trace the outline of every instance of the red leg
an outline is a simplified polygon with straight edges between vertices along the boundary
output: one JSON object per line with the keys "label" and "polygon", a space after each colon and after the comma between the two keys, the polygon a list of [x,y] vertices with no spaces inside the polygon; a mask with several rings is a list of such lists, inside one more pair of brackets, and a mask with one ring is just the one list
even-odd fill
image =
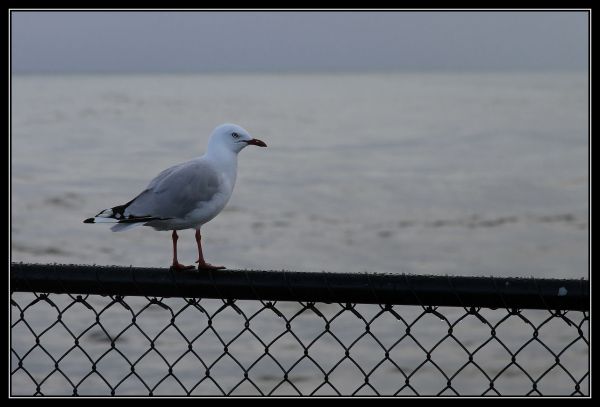
{"label": "red leg", "polygon": [[187,266],[180,264],[177,259],[177,244],[178,236],[175,230],[174,229],[172,234],[173,248],[173,262],[171,266],[171,269],[178,270],[182,270],[193,269],[194,267],[193,265]]}
{"label": "red leg", "polygon": [[210,264],[205,262],[203,255],[203,253],[201,243],[201,238],[200,229],[196,229],[195,237],[196,239],[198,250],[198,254],[199,258],[197,262],[198,264],[198,269],[210,270],[225,269],[225,267],[223,266],[214,266]]}

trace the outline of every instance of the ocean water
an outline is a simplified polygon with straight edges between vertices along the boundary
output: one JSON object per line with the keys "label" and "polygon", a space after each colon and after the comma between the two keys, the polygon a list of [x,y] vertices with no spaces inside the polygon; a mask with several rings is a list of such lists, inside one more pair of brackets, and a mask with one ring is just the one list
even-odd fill
{"label": "ocean water", "polygon": [[[161,169],[203,154],[209,134],[221,122],[237,122],[270,146],[265,149],[248,147],[240,154],[236,189],[225,211],[202,228],[205,257],[209,262],[233,268],[310,271],[410,273],[575,278],[588,276],[588,83],[584,73],[455,73],[373,73],[365,74],[313,74],[16,76],[12,78],[11,196],[11,261],[101,264],[167,267],[171,260],[170,233],[141,228],[114,234],[106,226],[81,223],[101,210],[131,200]],[[179,260],[190,265],[197,259],[193,231],[180,232]]]}
{"label": "ocean water", "polygon": [[[208,261],[232,268],[282,269],[305,271],[384,272],[581,278],[587,276],[587,77],[575,74],[435,74],[287,75],[99,76],[14,76],[12,98],[12,261],[87,263],[144,266],[169,266],[171,258],[170,233],[139,228],[123,233],[111,233],[106,226],[81,223],[102,209],[129,201],[163,168],[203,154],[209,133],[223,121],[238,123],[269,144],[267,149],[247,148],[240,154],[238,181],[226,211],[202,228]],[[193,231],[183,232],[180,241],[181,260],[190,263],[196,259]]]}

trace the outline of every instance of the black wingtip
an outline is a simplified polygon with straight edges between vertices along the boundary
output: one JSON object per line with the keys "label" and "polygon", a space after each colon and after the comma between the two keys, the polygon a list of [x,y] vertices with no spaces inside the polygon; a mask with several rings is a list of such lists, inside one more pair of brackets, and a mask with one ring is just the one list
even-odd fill
{"label": "black wingtip", "polygon": [[86,219],[82,222],[85,223],[95,223],[94,218],[89,218],[87,219]]}

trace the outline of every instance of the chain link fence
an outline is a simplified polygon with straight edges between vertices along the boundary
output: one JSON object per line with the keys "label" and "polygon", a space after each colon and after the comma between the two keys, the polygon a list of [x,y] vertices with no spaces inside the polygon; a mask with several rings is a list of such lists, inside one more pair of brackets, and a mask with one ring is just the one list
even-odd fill
{"label": "chain link fence", "polygon": [[167,270],[12,264],[11,275],[11,395],[31,395],[286,395],[374,395],[397,396],[434,395],[530,395],[589,396],[589,282],[582,280],[549,280],[328,274],[236,271],[205,273],[172,273]]}

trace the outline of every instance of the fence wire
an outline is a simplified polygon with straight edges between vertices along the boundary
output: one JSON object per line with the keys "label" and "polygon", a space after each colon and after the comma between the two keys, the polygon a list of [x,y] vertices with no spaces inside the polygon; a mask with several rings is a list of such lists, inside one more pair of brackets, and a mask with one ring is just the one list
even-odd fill
{"label": "fence wire", "polygon": [[24,292],[11,294],[11,394],[16,395],[374,395],[397,396],[432,395],[527,395],[531,396],[558,395],[589,396],[589,311],[575,310],[499,308],[494,309],[465,304],[458,306],[367,304],[338,302],[278,301],[107,295]]}

